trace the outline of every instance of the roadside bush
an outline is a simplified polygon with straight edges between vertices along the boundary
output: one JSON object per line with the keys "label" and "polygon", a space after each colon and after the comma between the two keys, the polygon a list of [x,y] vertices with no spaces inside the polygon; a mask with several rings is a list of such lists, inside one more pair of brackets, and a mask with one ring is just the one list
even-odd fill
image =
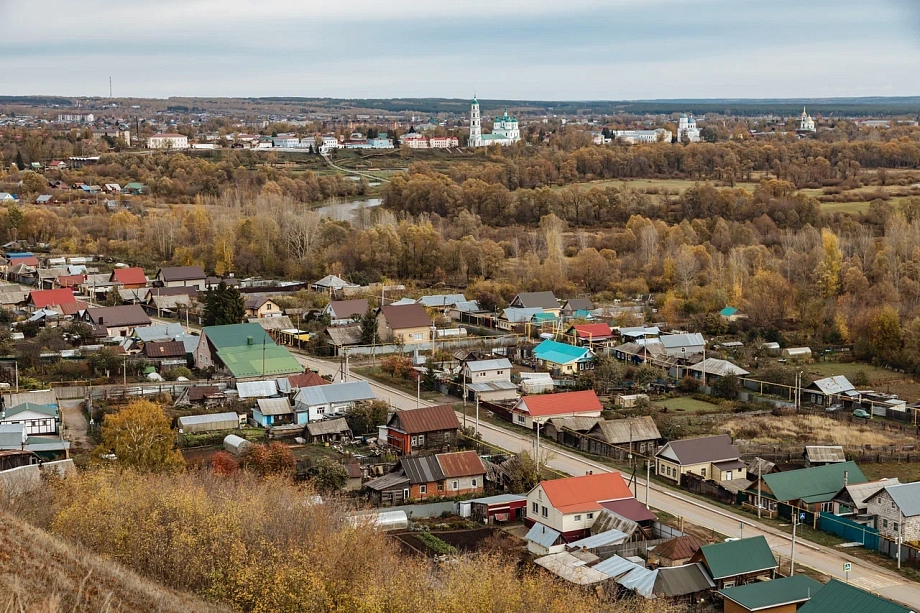
{"label": "roadside bush", "polygon": [[685,376],[677,383],[677,390],[683,393],[693,394],[697,392],[701,384],[699,380],[691,376]]}
{"label": "roadside bush", "polygon": [[177,367],[166,370],[162,373],[164,378],[169,381],[176,381],[180,377],[184,377],[191,380],[194,376],[191,370],[185,367]]}

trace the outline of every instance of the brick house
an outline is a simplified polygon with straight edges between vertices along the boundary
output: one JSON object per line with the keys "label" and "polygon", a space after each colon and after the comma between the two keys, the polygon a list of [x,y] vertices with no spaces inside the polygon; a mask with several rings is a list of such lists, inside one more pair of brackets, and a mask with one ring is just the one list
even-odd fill
{"label": "brick house", "polygon": [[393,472],[368,482],[365,486],[370,498],[377,504],[394,504],[412,500],[423,500],[432,498],[451,497],[482,493],[484,488],[485,468],[476,451],[464,451],[422,456],[408,456],[401,459],[398,468]]}
{"label": "brick house", "polygon": [[456,446],[460,424],[453,409],[449,404],[406,410],[398,409],[391,417],[384,429],[386,436],[386,443],[394,447],[403,455],[411,455],[427,449],[443,449]]}
{"label": "brick house", "polygon": [[866,500],[867,508],[867,513],[876,516],[876,527],[882,536],[894,540],[900,535],[904,542],[920,543],[920,482],[910,483],[886,486]]}

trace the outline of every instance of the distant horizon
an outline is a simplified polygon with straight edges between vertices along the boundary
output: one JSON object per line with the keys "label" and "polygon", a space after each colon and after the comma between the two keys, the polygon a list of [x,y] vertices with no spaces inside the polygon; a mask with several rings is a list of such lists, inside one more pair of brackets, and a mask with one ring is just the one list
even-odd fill
{"label": "distant horizon", "polygon": [[[824,96],[758,97],[660,98],[599,98],[595,99],[577,98],[508,98],[477,95],[477,99],[481,101],[553,103],[551,102],[574,103],[704,103],[719,102],[742,103],[791,103],[799,101],[815,103],[827,103],[837,101],[857,102],[862,101],[891,101],[920,102],[920,93],[899,95]],[[177,99],[230,100],[253,100],[269,102],[326,101],[401,101],[429,100],[440,101],[471,101],[474,97],[426,96],[351,96],[347,97],[327,95],[317,96],[257,95],[229,95],[225,96],[209,95],[129,96],[72,95],[47,93],[11,95],[0,94],[0,104],[18,104],[8,99],[38,98],[104,100],[152,100],[167,101]]]}
{"label": "distant horizon", "polygon": [[858,0],[740,2],[733,0],[581,0],[563,5],[552,0],[469,0],[461,5],[413,0],[278,0],[257,4],[235,0],[154,0],[142,3],[113,0],[35,0],[29,3],[0,0],[0,22],[8,25],[0,42],[0,94],[24,95],[28,92],[58,92],[46,95],[107,97],[111,75],[115,95],[129,98],[214,97],[305,96],[320,91],[334,98],[427,98],[434,92],[449,99],[468,99],[476,92],[487,99],[580,101],[822,98],[917,95],[914,75],[920,62],[920,4],[913,0],[878,0],[869,6]]}

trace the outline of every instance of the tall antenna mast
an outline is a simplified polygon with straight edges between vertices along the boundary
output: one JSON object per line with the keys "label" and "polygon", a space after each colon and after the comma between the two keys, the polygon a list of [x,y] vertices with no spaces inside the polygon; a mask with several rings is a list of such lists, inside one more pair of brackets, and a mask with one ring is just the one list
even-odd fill
{"label": "tall antenna mast", "polygon": [[110,91],[110,98],[114,97],[113,96],[112,93],[112,78],[110,75],[109,79]]}

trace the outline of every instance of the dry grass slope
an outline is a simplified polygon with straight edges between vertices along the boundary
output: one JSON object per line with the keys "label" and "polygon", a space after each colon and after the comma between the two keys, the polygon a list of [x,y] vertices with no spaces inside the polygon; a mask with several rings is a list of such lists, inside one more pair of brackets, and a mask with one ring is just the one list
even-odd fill
{"label": "dry grass slope", "polygon": [[718,427],[721,432],[730,434],[733,438],[757,444],[779,444],[799,442],[805,444],[828,444],[861,447],[866,445],[881,446],[896,444],[909,444],[917,441],[910,436],[896,430],[886,431],[862,425],[848,423],[813,415],[800,415],[783,417],[767,416],[731,418]]}
{"label": "dry grass slope", "polygon": [[[0,515],[0,613],[131,613],[142,611],[157,613],[218,612],[227,610],[207,603],[191,595],[175,592],[145,579],[115,563],[78,549],[6,513]],[[103,529],[87,523],[86,529]]]}

